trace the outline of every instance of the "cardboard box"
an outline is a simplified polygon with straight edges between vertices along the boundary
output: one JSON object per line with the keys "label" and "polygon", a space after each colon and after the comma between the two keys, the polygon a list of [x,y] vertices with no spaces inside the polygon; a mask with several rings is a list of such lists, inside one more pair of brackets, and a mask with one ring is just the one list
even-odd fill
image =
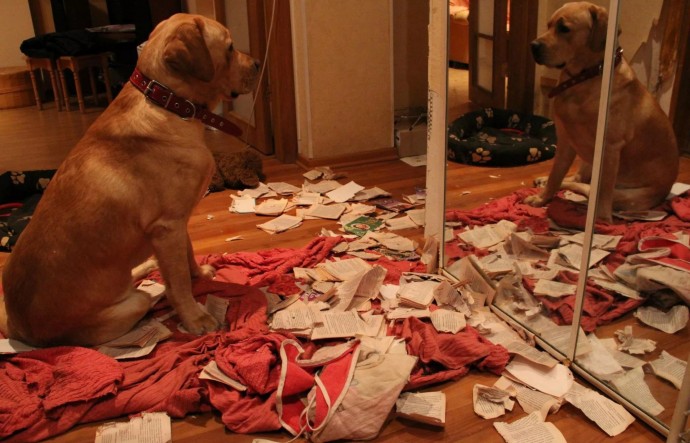
{"label": "cardboard box", "polygon": [[399,158],[426,154],[427,146],[427,126],[426,122],[421,122],[411,127],[409,121],[403,121],[395,125],[395,144]]}

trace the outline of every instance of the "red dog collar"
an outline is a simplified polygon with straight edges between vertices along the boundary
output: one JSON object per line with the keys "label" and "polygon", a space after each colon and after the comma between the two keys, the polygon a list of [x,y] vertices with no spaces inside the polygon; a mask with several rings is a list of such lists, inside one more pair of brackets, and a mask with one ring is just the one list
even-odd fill
{"label": "red dog collar", "polygon": [[141,91],[148,100],[179,116],[184,119],[196,118],[206,125],[213,127],[233,136],[238,136],[242,134],[242,130],[237,126],[228,120],[212,112],[204,105],[195,104],[188,100],[177,95],[167,87],[156,80],[152,80],[143,75],[136,67],[130,77],[130,82],[139,90]]}
{"label": "red dog collar", "polygon": [[[597,65],[586,69],[585,69],[578,74],[563,82],[558,84],[556,87],[549,92],[548,97],[552,98],[573,86],[594,77],[601,75],[603,68],[603,61]],[[623,49],[619,47],[616,51],[614,62],[614,66],[617,66],[622,61]]]}

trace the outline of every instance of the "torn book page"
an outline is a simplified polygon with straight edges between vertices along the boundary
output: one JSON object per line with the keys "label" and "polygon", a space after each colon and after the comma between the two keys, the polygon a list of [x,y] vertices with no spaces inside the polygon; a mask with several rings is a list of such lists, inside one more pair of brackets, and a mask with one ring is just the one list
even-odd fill
{"label": "torn book page", "polygon": [[537,364],[550,368],[558,364],[558,361],[545,352],[539,350],[522,341],[512,340],[507,343],[501,343],[508,351],[510,353],[519,355],[524,358]]}
{"label": "torn book page", "polygon": [[561,364],[557,364],[551,368],[536,364],[517,355],[516,355],[510,363],[506,366],[504,375],[510,376],[522,383],[547,394],[557,397],[562,397],[570,388],[574,379],[572,372],[565,366]]}
{"label": "torn book page", "polygon": [[687,362],[677,358],[664,350],[658,359],[651,361],[650,364],[655,374],[659,377],[667,380],[673,384],[677,389],[681,388],[682,383],[687,367]]}
{"label": "torn book page", "polygon": [[343,203],[353,198],[356,194],[364,189],[364,187],[358,184],[353,181],[351,181],[346,184],[341,186],[326,193],[326,196],[332,200],[337,203]]}
{"label": "torn book page", "polygon": [[274,234],[286,231],[294,228],[302,224],[302,218],[285,214],[284,214],[268,222],[261,224],[257,225],[257,227],[269,233],[270,234]]}
{"label": "torn book page", "polygon": [[672,307],[669,311],[665,312],[651,306],[644,306],[640,307],[635,311],[634,315],[643,323],[653,327],[669,334],[673,334],[681,330],[686,328],[689,317],[689,308],[685,305],[677,305]]}
{"label": "torn book page", "polygon": [[260,184],[255,188],[249,188],[239,191],[238,190],[238,195],[242,197],[249,197],[255,199],[261,197],[266,197],[275,195],[266,184],[262,183],[258,183]]}
{"label": "torn book page", "polygon": [[[558,249],[558,257],[560,264],[571,267],[579,271],[581,264],[583,250],[582,246],[574,243],[570,243]],[[591,268],[611,253],[601,249],[591,249],[589,257],[589,268]]]}
{"label": "torn book page", "polygon": [[618,350],[618,344],[614,338],[604,338],[599,340],[604,346],[606,350],[610,353],[617,362],[624,368],[630,369],[643,366],[646,364],[645,360],[635,357],[625,352]]}
{"label": "torn book page", "polygon": [[473,402],[474,412],[481,417],[485,419],[493,419],[501,416],[505,414],[506,410],[513,411],[514,403],[509,392],[495,387],[490,387],[479,384],[473,385]]}
{"label": "torn book page", "polygon": [[335,180],[323,180],[316,183],[311,183],[305,182],[302,186],[303,190],[309,192],[316,192],[314,193],[324,194],[341,187],[341,183]]}
{"label": "torn book page", "polygon": [[163,412],[157,412],[155,413],[144,413],[139,416],[134,417],[126,422],[111,422],[100,425],[96,431],[95,443],[129,443],[133,442],[144,443],[172,443],[171,430],[171,421],[169,416]]}
{"label": "torn book page", "polygon": [[255,212],[257,215],[274,216],[282,215],[286,208],[288,203],[288,199],[267,199],[260,203],[255,206]]}
{"label": "torn book page", "polygon": [[[593,234],[592,242],[591,246],[594,248],[614,251],[623,236],[619,235]],[[584,244],[584,232],[580,232],[570,235],[561,235],[560,238],[565,241],[582,245]]]}
{"label": "torn book page", "polygon": [[[569,348],[571,336],[572,326],[570,325],[554,325],[553,326],[539,331],[542,339],[556,349],[560,349],[565,350]],[[576,357],[578,358],[591,351],[592,348],[586,335],[582,328],[578,328],[578,334],[576,352]]]}
{"label": "torn book page", "polygon": [[314,326],[311,336],[312,340],[335,338],[343,338],[354,337],[363,330],[361,325],[362,321],[356,311],[346,311],[344,312],[325,312],[322,317],[324,323]]}
{"label": "torn book page", "polygon": [[644,379],[644,373],[643,368],[639,367],[629,371],[625,374],[619,377],[612,379],[610,383],[617,390],[619,394],[626,398],[630,402],[653,416],[657,416],[664,411],[664,407],[654,398],[647,384]]}
{"label": "torn book page", "polygon": [[577,383],[574,383],[570,390],[565,396],[566,401],[582,411],[588,418],[594,422],[605,432],[612,437],[618,435],[627,429],[629,425],[633,423],[635,419],[624,407],[593,390],[587,388]]}
{"label": "torn book page", "polygon": [[297,193],[301,191],[301,189],[291,184],[284,182],[272,182],[267,184],[268,187],[275,192],[280,195],[292,195]]}
{"label": "torn book page", "polygon": [[502,242],[507,239],[509,235],[517,230],[517,225],[514,223],[507,220],[502,220],[495,224],[491,224],[466,230],[458,234],[459,238],[466,243],[479,248],[486,249],[497,244]]}
{"label": "torn book page", "polygon": [[515,396],[522,409],[528,414],[536,411],[540,412],[544,418],[550,413],[557,413],[563,402],[563,398],[558,398],[531,388],[502,376],[494,383],[494,387],[510,392],[515,392]]}
{"label": "torn book page", "polygon": [[588,336],[592,351],[579,356],[576,360],[581,366],[595,376],[604,380],[608,380],[615,376],[619,376],[625,372],[623,368],[609,352],[604,345],[599,340],[595,334],[591,332]]}
{"label": "torn book page", "polygon": [[540,279],[536,283],[534,289],[534,295],[554,297],[557,298],[575,294],[577,287],[577,285],[548,280]]}
{"label": "torn book page", "polygon": [[552,423],[545,422],[539,411],[536,411],[512,423],[496,422],[492,423],[496,429],[501,435],[507,443],[525,443],[529,442],[550,443],[566,443],[564,436]]}
{"label": "torn book page", "polygon": [[206,309],[208,313],[222,325],[227,324],[227,312],[229,304],[229,300],[225,298],[216,296],[212,294],[208,294],[206,299],[205,304]]}
{"label": "torn book page", "polygon": [[396,409],[397,415],[412,420],[442,427],[445,426],[446,418],[446,395],[442,392],[428,392],[414,393],[410,392],[402,393],[396,403]]}
{"label": "torn book page", "polygon": [[363,260],[359,258],[350,259],[327,261],[317,265],[317,269],[322,268],[331,275],[337,279],[343,281],[349,280],[356,277],[363,272],[367,272],[372,269],[372,266],[367,263]]}
{"label": "torn book page", "polygon": [[433,311],[430,316],[432,324],[438,332],[448,332],[454,334],[465,328],[466,324],[466,320],[464,314],[451,310],[450,310],[440,308]]}
{"label": "torn book page", "polygon": [[241,214],[251,213],[255,213],[256,202],[255,198],[248,196],[240,196],[230,195],[233,201],[229,209],[230,212]]}
{"label": "torn book page", "polygon": [[242,392],[247,391],[247,386],[232,378],[228,376],[220,369],[215,361],[212,361],[204,367],[199,375],[199,378],[219,382],[231,387],[236,390]]}
{"label": "torn book page", "polygon": [[382,189],[377,187],[365,189],[358,191],[353,198],[353,200],[358,201],[371,200],[380,197],[390,196],[390,193]]}
{"label": "torn book page", "polygon": [[414,229],[419,226],[407,215],[403,216],[389,219],[385,223],[388,229],[393,231],[397,230],[410,229]]}
{"label": "torn book page", "polygon": [[0,339],[0,355],[5,354],[15,354],[34,350],[37,349],[20,341],[13,339]]}
{"label": "torn book page", "polygon": [[147,293],[151,298],[150,306],[153,307],[165,294],[165,289],[166,289],[164,285],[149,279],[144,279],[137,287],[137,289]]}
{"label": "torn book page", "polygon": [[398,295],[401,304],[421,309],[427,308],[434,300],[434,290],[440,283],[436,281],[413,281],[401,285]]}
{"label": "torn book page", "polygon": [[646,339],[634,338],[631,324],[623,328],[625,329],[615,331],[615,334],[619,341],[618,350],[625,351],[631,354],[642,354],[654,351],[656,347],[656,342],[650,339]]}
{"label": "torn book page", "polygon": [[346,205],[342,204],[331,204],[329,205],[317,204],[310,207],[305,213],[305,217],[315,218],[336,220],[342,215],[346,208]]}

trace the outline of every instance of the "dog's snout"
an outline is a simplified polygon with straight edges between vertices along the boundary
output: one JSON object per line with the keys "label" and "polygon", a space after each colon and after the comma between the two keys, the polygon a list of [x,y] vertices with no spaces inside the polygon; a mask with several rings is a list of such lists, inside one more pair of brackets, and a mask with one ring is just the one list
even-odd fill
{"label": "dog's snout", "polygon": [[261,61],[257,59],[254,59],[253,61],[253,65],[256,70],[259,71],[261,67]]}
{"label": "dog's snout", "polygon": [[542,56],[542,47],[543,47],[542,43],[537,40],[533,40],[530,44],[531,51],[534,59],[536,62],[540,62],[540,60]]}

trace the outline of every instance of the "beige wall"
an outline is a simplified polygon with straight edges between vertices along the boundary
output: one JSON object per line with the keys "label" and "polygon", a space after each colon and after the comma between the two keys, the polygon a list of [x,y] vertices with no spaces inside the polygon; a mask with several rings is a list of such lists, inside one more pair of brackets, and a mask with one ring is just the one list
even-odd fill
{"label": "beige wall", "polygon": [[427,106],[429,40],[428,36],[429,16],[429,2],[417,0],[394,0],[393,7],[393,21],[394,69],[394,102],[396,111]]}
{"label": "beige wall", "polygon": [[393,78],[392,1],[350,0],[291,0],[297,105],[299,155],[306,159],[324,159],[346,155],[355,156],[359,153],[393,147]]}
{"label": "beige wall", "polygon": [[0,3],[0,67],[17,66],[25,66],[23,55],[19,48],[23,41],[34,36],[34,31],[29,6],[27,0],[2,0]]}

